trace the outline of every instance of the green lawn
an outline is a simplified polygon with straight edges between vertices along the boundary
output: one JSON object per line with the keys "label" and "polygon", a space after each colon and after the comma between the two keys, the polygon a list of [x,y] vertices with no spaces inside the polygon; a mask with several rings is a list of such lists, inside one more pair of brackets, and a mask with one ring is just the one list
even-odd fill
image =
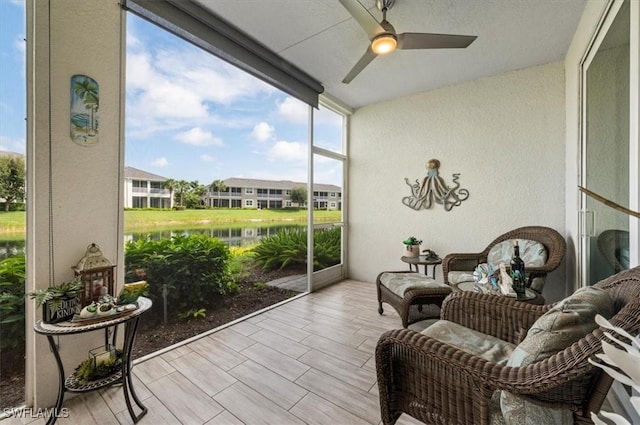
{"label": "green lawn", "polygon": [[22,211],[14,211],[6,212],[2,211],[0,214],[0,233],[6,234],[7,236],[10,234],[20,234],[25,233],[26,219],[26,212]]}
{"label": "green lawn", "polygon": [[[307,218],[307,210],[270,210],[264,209],[260,210],[242,209],[212,209],[208,210],[185,210],[181,211],[165,210],[125,210],[125,231],[133,231],[161,227],[161,228],[199,226],[221,224],[262,223],[292,222],[304,224]],[[4,234],[19,233],[25,233],[26,212],[0,212],[0,233]],[[327,222],[340,221],[341,211],[331,211],[319,210],[314,212],[314,222]]]}

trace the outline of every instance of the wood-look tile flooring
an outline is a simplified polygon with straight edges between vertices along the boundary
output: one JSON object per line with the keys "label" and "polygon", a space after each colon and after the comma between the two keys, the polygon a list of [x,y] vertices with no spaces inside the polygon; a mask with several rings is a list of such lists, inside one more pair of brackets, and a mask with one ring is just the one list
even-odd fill
{"label": "wood-look tile flooring", "polygon": [[[209,425],[262,424],[284,425],[289,424],[380,424],[380,417],[374,351],[379,335],[386,330],[401,327],[400,319],[393,309],[385,304],[385,315],[378,315],[375,284],[347,280],[317,292],[297,299],[135,365],[133,369],[136,392],[150,411],[138,424],[205,424]],[[67,400],[63,405],[70,410],[70,417],[58,419],[58,424],[131,424],[120,385]],[[403,415],[398,424],[418,424],[413,418]]]}

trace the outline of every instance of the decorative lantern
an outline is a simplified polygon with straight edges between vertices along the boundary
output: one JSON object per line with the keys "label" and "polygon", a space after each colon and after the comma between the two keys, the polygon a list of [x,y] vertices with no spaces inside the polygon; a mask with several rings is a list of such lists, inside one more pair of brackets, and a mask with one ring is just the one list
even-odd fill
{"label": "decorative lantern", "polygon": [[93,302],[97,302],[102,296],[107,295],[114,296],[114,278],[115,266],[109,260],[104,257],[97,244],[93,243],[87,247],[85,256],[72,268],[76,276],[80,276],[83,286],[83,290],[81,294],[81,306],[85,307]]}

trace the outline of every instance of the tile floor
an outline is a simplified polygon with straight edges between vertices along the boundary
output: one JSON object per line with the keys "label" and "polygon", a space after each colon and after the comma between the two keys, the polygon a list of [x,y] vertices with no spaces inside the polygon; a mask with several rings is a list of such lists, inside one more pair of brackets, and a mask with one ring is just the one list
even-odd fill
{"label": "tile floor", "polygon": [[[370,283],[347,280],[330,287],[287,303],[135,365],[133,369],[136,392],[150,411],[138,424],[186,424],[191,425],[284,424],[380,424],[380,418],[375,369],[374,349],[379,335],[386,330],[400,327],[400,318],[386,303],[384,316],[378,316],[375,285]],[[70,411],[69,417],[59,419],[56,424],[131,424],[120,385],[66,400],[63,407]],[[2,425],[45,423],[42,419],[31,422],[12,418],[2,421]],[[404,414],[398,423],[406,425],[419,423]]]}

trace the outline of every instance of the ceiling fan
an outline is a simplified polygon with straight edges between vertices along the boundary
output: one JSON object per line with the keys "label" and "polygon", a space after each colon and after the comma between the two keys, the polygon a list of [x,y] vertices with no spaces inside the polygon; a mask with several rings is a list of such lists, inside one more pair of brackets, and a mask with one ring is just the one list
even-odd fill
{"label": "ceiling fan", "polygon": [[379,55],[390,53],[397,49],[430,49],[453,48],[467,48],[478,36],[421,33],[405,33],[397,34],[394,27],[386,20],[386,13],[395,4],[395,0],[376,0],[376,7],[382,11],[383,19],[379,23],[374,16],[357,0],[338,0],[362,27],[365,31],[371,42],[365,53],[341,82],[348,84],[374,59]]}

